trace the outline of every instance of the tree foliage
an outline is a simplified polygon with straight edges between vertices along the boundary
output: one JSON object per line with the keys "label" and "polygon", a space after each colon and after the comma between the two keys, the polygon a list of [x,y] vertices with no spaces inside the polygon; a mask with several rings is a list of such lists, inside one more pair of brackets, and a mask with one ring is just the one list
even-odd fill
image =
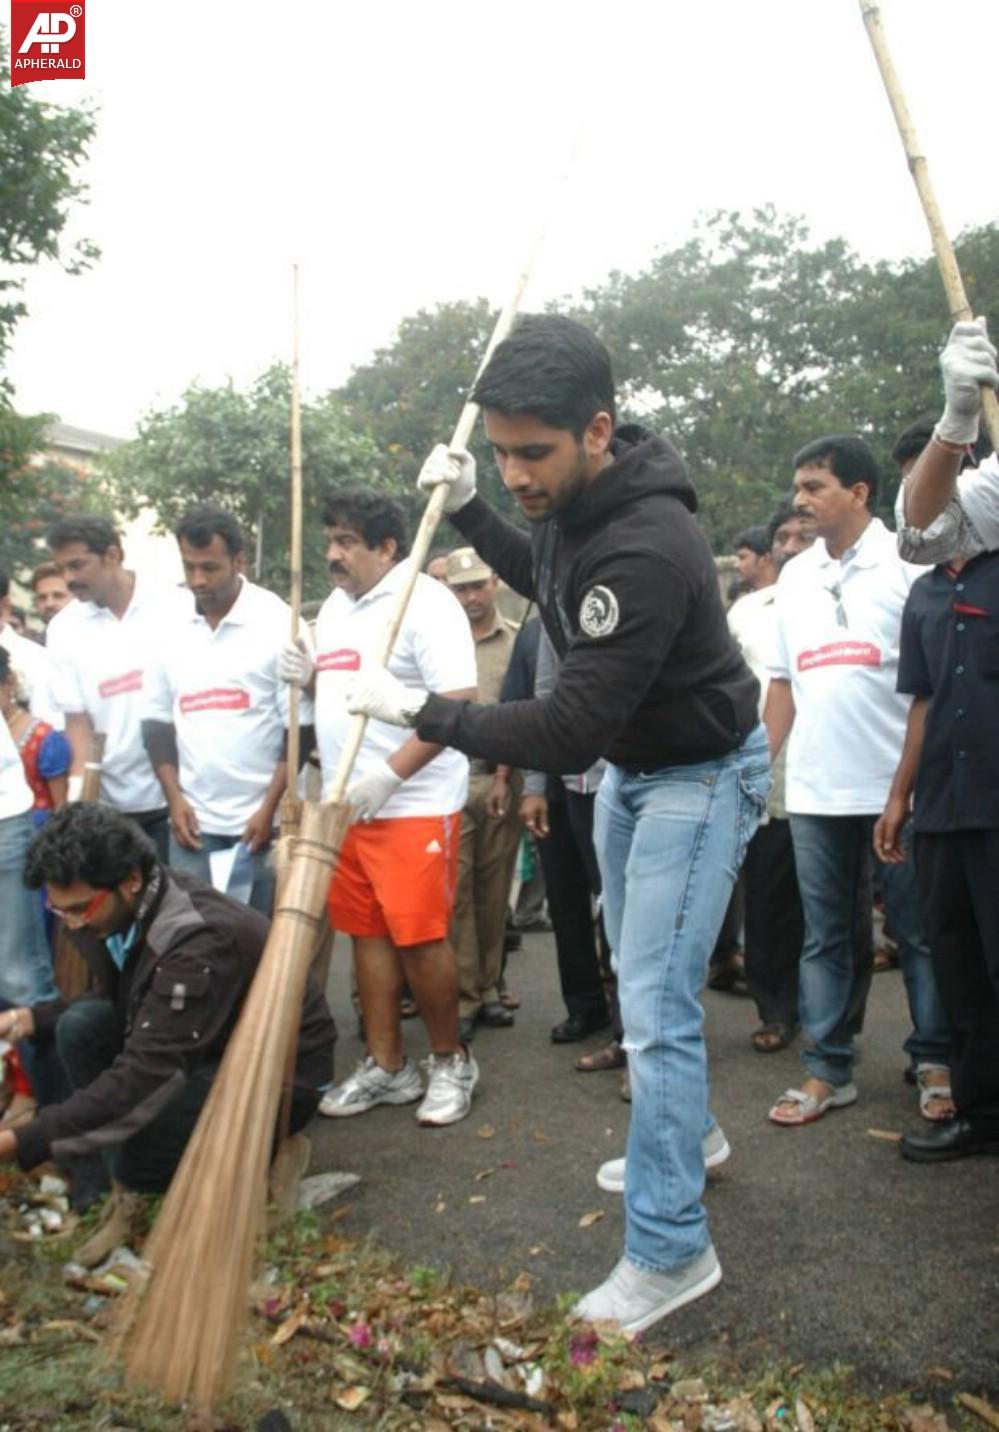
{"label": "tree foliage", "polygon": [[[345,386],[338,392],[352,421],[368,433],[382,454],[388,478],[398,494],[414,508],[415,479],[425,458],[436,443],[449,441],[462,407],[471,388],[497,317],[482,298],[474,301],[447,303],[404,319],[392,344],[376,352],[370,362],[355,369]],[[478,460],[482,492],[501,509],[513,510],[479,426],[471,446]]]}
{"label": "tree foliage", "polygon": [[[207,499],[221,503],[241,521],[247,537],[249,559],[253,566],[258,533],[262,560],[257,579],[280,593],[289,590],[290,372],[284,364],[275,364],[244,393],[230,384],[218,389],[194,384],[173,408],[150,412],[141,423],[137,437],[108,456],[103,470],[116,509],[128,517],[149,506],[157,513],[159,530],[170,531],[188,506]],[[375,444],[351,428],[337,399],[329,394],[315,403],[302,403],[303,495],[303,588],[306,598],[319,599],[328,593],[321,533],[321,507],[324,493],[331,488],[351,484],[386,486]]]}
{"label": "tree foliage", "polygon": [[[717,550],[725,550],[740,527],[765,518],[791,482],[791,457],[800,446],[825,432],[856,431],[871,442],[885,470],[883,507],[889,511],[896,481],[889,450],[901,427],[941,404],[938,355],[950,323],[934,262],[866,263],[841,238],[815,244],[802,220],[767,207],[746,215],[725,211],[704,218],[686,243],[661,252],[638,274],[612,273],[603,284],[555,306],[593,327],[609,343],[626,418],[637,419],[668,434],[684,454],[699,493],[701,520]],[[460,402],[472,381],[493,320],[487,303],[482,301],[444,305],[403,320],[394,341],[355,371],[340,393],[354,421],[363,424],[382,452],[390,477],[408,493],[424,454],[451,431]],[[965,234],[956,246],[972,303],[980,312],[999,302],[999,226],[990,226]],[[485,493],[501,507],[507,503],[479,432],[476,449]]]}
{"label": "tree foliage", "polygon": [[[17,470],[8,471],[4,481],[4,496],[0,504],[0,567],[23,583],[35,565],[49,557],[44,538],[50,525],[67,514],[89,508],[96,510],[101,500],[96,481],[81,469],[53,459],[23,463]],[[41,419],[23,420],[24,424],[35,423],[39,429],[34,447],[42,446],[41,428],[45,425]],[[0,434],[4,429],[4,417],[0,411]]]}

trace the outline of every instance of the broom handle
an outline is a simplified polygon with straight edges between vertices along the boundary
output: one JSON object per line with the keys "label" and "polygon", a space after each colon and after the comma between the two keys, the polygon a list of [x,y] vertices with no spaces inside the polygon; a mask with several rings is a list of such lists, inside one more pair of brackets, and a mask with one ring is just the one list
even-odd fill
{"label": "broom handle", "polygon": [[[302,558],[303,536],[301,419],[300,396],[300,295],[299,268],[297,262],[293,267],[293,347],[291,381],[290,430],[290,599],[292,644],[298,641],[302,598]],[[287,777],[286,798],[295,799],[300,761],[299,701],[301,689],[293,682],[289,689],[289,720],[287,750]]]}
{"label": "broom handle", "polygon": [[[921,151],[887,43],[878,5],[874,0],[859,0],[861,12],[895,119],[927,223],[953,322],[972,320],[974,316],[968,300],[953,247],[947,234],[930,180],[927,162]],[[982,385],[982,414],[985,427],[994,448],[999,452],[999,401],[991,387]]]}
{"label": "broom handle", "polygon": [[81,802],[91,802],[99,800],[102,768],[107,736],[104,732],[93,731],[89,737],[80,798]]}
{"label": "broom handle", "polygon": [[[386,629],[382,644],[375,655],[381,664],[387,663],[397,638],[418,576],[422,570],[448,494],[447,484],[440,484],[433,491],[426,506],[412,545],[406,579],[398,594],[395,608]],[[544,235],[540,231],[508,301],[498,318],[476,375],[476,383],[496,348],[510,331],[529,280],[535,257]],[[361,715],[353,719],[327,798],[335,803],[343,800],[352,769],[364,737],[368,717]],[[469,400],[464,405],[450,442],[451,449],[465,448],[470,440],[479,412],[478,405]]]}

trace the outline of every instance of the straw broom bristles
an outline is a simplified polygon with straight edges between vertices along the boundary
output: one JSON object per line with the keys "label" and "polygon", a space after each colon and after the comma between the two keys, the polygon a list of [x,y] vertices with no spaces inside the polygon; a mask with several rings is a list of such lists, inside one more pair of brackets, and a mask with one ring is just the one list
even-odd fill
{"label": "straw broom bristles", "polygon": [[154,1271],[147,1288],[132,1295],[123,1309],[118,1342],[127,1337],[127,1378],[156,1387],[170,1400],[188,1402],[197,1410],[208,1411],[230,1386],[240,1334],[247,1314],[247,1293],[265,1206],[267,1174],[290,1040],[296,1039],[306,981],[332,871],[350,821],[349,805],[307,805],[302,826],[265,950],[205,1107],[166,1197],[144,1253]]}

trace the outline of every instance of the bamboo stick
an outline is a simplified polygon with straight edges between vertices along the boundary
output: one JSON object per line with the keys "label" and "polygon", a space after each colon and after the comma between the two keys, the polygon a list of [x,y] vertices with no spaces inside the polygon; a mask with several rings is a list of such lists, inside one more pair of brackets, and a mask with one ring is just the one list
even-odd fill
{"label": "bamboo stick", "polygon": [[[302,461],[300,386],[300,336],[301,322],[299,265],[293,265],[293,328],[290,418],[290,591],[291,625],[290,640],[294,643],[299,639],[302,601],[302,559],[303,537]],[[282,809],[282,837],[294,835],[299,828],[301,820],[301,803],[296,796],[300,763],[300,689],[294,682],[289,689],[289,719],[287,749],[287,786]]]}
{"label": "bamboo stick", "polygon": [[[954,249],[946,230],[930,179],[926,158],[922,153],[888,46],[878,4],[873,0],[859,0],[862,16],[907,158],[910,171],[923,209],[953,322],[973,320],[974,316],[967,297]],[[994,449],[999,452],[999,400],[991,387],[982,385],[982,415],[985,427]]]}

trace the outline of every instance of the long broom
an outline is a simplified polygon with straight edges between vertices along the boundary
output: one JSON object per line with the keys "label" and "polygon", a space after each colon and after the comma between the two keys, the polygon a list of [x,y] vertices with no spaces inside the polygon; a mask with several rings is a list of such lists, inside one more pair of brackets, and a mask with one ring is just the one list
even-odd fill
{"label": "long broom", "polygon": [[[293,643],[299,639],[302,601],[302,559],[303,535],[301,414],[300,395],[300,289],[299,268],[296,263],[293,267],[293,343],[290,406],[290,593],[291,624],[290,639]],[[299,687],[293,683],[289,688],[289,717],[287,747],[287,785],[282,807],[281,840],[293,839],[301,826],[302,806],[297,795],[300,760]],[[279,853],[277,865],[280,876],[282,861]]]}
{"label": "long broom", "polygon": [[[859,0],[862,16],[899,132],[910,170],[928,226],[937,262],[953,321],[968,321],[974,317],[963,283],[953,246],[948,236],[929,176],[927,161],[921,151],[889,49],[878,5],[872,0]],[[985,427],[994,449],[999,452],[999,401],[991,387],[982,385],[982,414]]]}
{"label": "long broom", "polygon": [[[333,870],[352,815],[344,795],[367,721],[355,718],[331,786],[329,803],[304,808],[287,878],[279,892],[271,933],[213,1087],[168,1192],[144,1252],[151,1274],[144,1289],[136,1289],[123,1307],[120,1336],[126,1338],[127,1378],[157,1388],[171,1401],[188,1401],[197,1412],[209,1412],[231,1385],[239,1339],[245,1322],[252,1268],[264,1215],[267,1173],[287,1058],[299,1024],[305,983]],[[387,660],[443,510],[446,492],[442,485],[431,495],[415,538],[404,584],[379,654]],[[534,250],[498,320],[479,369],[512,326],[531,269]],[[467,402],[454,432],[452,446],[467,446],[477,415],[477,406]]]}

